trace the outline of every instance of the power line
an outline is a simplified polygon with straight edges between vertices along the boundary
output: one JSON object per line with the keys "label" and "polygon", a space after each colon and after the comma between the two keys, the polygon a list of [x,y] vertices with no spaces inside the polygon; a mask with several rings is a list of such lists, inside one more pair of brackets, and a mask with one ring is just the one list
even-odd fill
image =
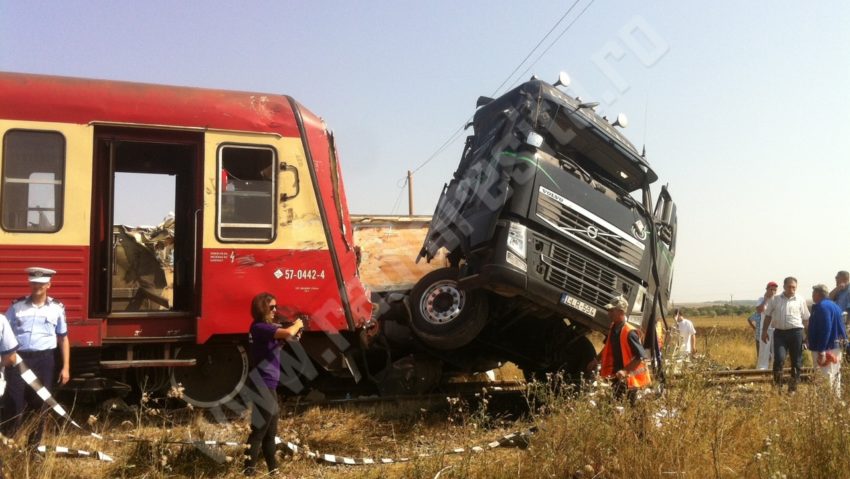
{"label": "power line", "polygon": [[[525,57],[496,89],[492,95],[495,96],[511,77],[534,53],[540,46],[565,19],[581,0],[576,0],[541,39],[529,52]],[[469,116],[455,131],[424,161],[412,170],[412,173],[416,173],[429,163],[456,141],[467,125],[474,116]],[[526,69],[518,78],[523,76],[557,43],[576,21],[580,18],[593,2],[595,0],[591,0],[573,21],[569,23],[563,31],[558,36]]]}
{"label": "power line", "polygon": [[406,185],[407,185],[407,179],[405,176],[404,181],[401,185],[398,185],[398,181],[397,183],[398,189],[399,187],[399,192],[393,205],[390,215],[395,215],[396,210],[398,206]]}
{"label": "power line", "polygon": [[540,40],[525,57],[503,81],[495,90],[490,96],[495,96],[510,79],[522,66],[549,36],[563,21],[580,1],[581,0],[575,0],[571,6],[567,10],[560,18]]}
{"label": "power line", "polygon": [[519,76],[515,78],[514,83],[515,84],[522,78],[526,76],[531,69],[563,36],[583,15],[595,0],[591,0],[568,25],[564,29],[553,42],[549,44],[549,45]]}
{"label": "power line", "polygon": [[459,128],[455,130],[452,134],[439,148],[422,163],[411,171],[415,173],[425,166],[435,158],[441,153],[449,146],[454,143],[463,131],[468,123],[472,119],[471,115]]}

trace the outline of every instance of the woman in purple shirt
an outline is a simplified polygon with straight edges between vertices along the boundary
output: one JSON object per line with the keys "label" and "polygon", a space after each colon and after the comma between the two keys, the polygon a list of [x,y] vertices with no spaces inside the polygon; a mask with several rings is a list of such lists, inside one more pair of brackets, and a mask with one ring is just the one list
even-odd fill
{"label": "woman in purple shirt", "polygon": [[290,326],[285,327],[274,322],[277,308],[276,299],[272,294],[264,292],[259,294],[252,299],[251,312],[253,319],[249,334],[249,357],[252,368],[249,374],[248,386],[253,389],[251,424],[251,431],[247,441],[249,446],[248,457],[245,466],[245,475],[252,475],[256,472],[256,463],[261,450],[270,472],[276,469],[275,442],[279,410],[276,391],[280,377],[280,364],[279,355],[281,347],[287,339],[296,338],[303,327],[302,319],[296,319]]}

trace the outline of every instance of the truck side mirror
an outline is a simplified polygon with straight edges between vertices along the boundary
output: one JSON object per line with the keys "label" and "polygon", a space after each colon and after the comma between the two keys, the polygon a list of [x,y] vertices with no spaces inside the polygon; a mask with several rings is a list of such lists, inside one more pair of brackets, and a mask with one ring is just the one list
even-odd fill
{"label": "truck side mirror", "polygon": [[[281,162],[280,167],[281,178],[280,181],[280,201],[282,203],[297,197],[300,192],[300,176],[297,168],[284,162]],[[292,182],[290,183],[285,179],[290,173],[292,176]]]}

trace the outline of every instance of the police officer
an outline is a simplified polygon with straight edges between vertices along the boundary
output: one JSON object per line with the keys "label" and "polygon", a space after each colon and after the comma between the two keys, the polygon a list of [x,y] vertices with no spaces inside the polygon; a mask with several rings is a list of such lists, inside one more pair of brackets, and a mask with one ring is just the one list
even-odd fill
{"label": "police officer", "polygon": [[0,366],[13,366],[17,359],[16,351],[19,349],[19,345],[12,328],[6,317],[2,314],[0,314]]}
{"label": "police officer", "polygon": [[[6,316],[15,334],[19,347],[17,353],[49,392],[56,381],[56,348],[59,347],[62,357],[62,367],[57,381],[64,385],[69,379],[69,359],[70,351],[64,305],[47,295],[52,277],[57,273],[53,270],[37,267],[27,268],[31,291],[31,295],[15,300],[6,312]],[[3,400],[3,432],[8,436],[14,435],[20,427],[25,415],[38,414],[43,405],[43,400],[36,395],[34,390],[22,379],[18,368],[6,367],[7,387]],[[29,437],[29,445],[36,445],[40,442],[44,423],[43,418],[35,426]]]}
{"label": "police officer", "polygon": [[[12,366],[17,360],[16,350],[17,350],[19,346],[12,329],[7,319],[4,315],[0,314],[0,366]],[[2,470],[4,469],[2,459],[0,459],[0,477],[2,477]]]}

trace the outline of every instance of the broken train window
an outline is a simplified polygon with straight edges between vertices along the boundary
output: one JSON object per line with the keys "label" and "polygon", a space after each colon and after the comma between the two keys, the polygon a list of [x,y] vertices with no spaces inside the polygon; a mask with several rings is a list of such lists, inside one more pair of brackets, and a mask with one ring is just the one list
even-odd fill
{"label": "broken train window", "polygon": [[238,145],[224,145],[219,149],[218,160],[219,175],[217,233],[218,238],[223,241],[246,242],[271,242],[275,235],[275,224],[276,158],[275,151],[271,147]]}

